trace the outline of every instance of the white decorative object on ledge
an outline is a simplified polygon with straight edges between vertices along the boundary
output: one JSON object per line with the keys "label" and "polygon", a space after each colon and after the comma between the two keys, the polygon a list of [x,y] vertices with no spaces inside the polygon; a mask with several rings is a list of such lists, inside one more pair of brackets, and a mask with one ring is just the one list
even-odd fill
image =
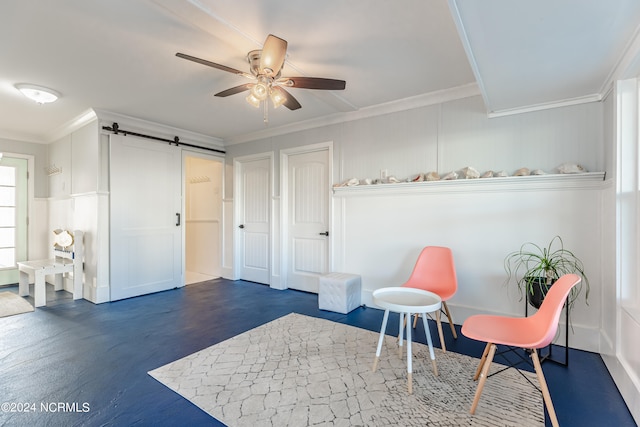
{"label": "white decorative object on ledge", "polygon": [[495,177],[490,179],[448,180],[413,182],[408,182],[393,184],[347,187],[334,187],[333,191],[336,196],[346,195],[419,193],[442,193],[482,191],[494,192],[499,191],[524,191],[542,189],[565,188],[591,188],[600,186],[605,177],[605,172],[589,172],[578,174],[554,174]]}
{"label": "white decorative object on ledge", "polygon": [[531,175],[530,171],[528,168],[524,167],[515,171],[513,175],[516,176],[527,176]]}
{"label": "white decorative object on ledge", "polygon": [[426,178],[426,181],[439,181],[440,179],[440,177],[438,173],[434,171],[427,173],[425,180]]}
{"label": "white decorative object on ledge", "polygon": [[420,173],[416,175],[408,180],[408,182],[423,182],[425,179],[425,177],[423,173]]}
{"label": "white decorative object on ledge", "polygon": [[463,168],[461,172],[461,177],[465,179],[473,179],[478,178],[480,177],[480,173],[474,168],[470,166]]}
{"label": "white decorative object on ledge", "polygon": [[450,172],[442,177],[442,180],[455,180],[459,177],[458,176],[457,172],[453,171]]}
{"label": "white decorative object on ledge", "polygon": [[562,163],[558,168],[558,172],[561,174],[571,174],[582,173],[587,172],[586,168],[578,164],[572,163]]}
{"label": "white decorative object on ledge", "polygon": [[335,184],[334,187],[334,188],[341,187],[345,187],[356,186],[360,184],[360,180],[357,179],[359,178],[351,178],[339,184]]}

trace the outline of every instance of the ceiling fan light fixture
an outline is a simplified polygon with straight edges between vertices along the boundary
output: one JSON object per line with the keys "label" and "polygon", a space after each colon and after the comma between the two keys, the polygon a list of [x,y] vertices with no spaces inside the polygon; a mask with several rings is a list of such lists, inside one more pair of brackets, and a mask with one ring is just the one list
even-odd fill
{"label": "ceiling fan light fixture", "polygon": [[269,88],[268,85],[261,81],[256,84],[255,84],[251,90],[251,94],[256,98],[261,101],[267,98],[269,92]]}
{"label": "ceiling fan light fixture", "polygon": [[271,91],[270,96],[271,100],[273,104],[274,108],[277,108],[285,103],[287,99],[281,91],[275,89]]}
{"label": "ceiling fan light fixture", "polygon": [[259,108],[260,106],[261,100],[254,96],[254,95],[251,91],[250,93],[246,98],[246,100],[248,103],[256,108]]}
{"label": "ceiling fan light fixture", "polygon": [[57,91],[41,86],[34,85],[30,84],[20,83],[15,85],[16,89],[18,89],[23,95],[39,104],[51,103],[57,100],[61,95]]}

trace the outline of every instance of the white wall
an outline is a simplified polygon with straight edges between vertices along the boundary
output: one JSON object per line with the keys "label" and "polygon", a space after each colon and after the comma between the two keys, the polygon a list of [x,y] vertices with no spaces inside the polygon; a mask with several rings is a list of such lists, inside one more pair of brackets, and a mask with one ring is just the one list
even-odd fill
{"label": "white wall", "polygon": [[0,152],[7,153],[14,153],[34,156],[34,198],[43,198],[47,196],[47,182],[44,170],[47,164],[47,160],[48,156],[47,151],[47,145],[22,141],[18,141],[0,138]]}
{"label": "white wall", "polygon": [[[602,227],[602,198],[603,184],[601,180],[524,185],[520,183],[501,184],[461,182],[438,184],[433,191],[414,191],[402,186],[393,191],[360,188],[356,190],[337,191],[333,199],[333,264],[336,270],[361,274],[363,278],[364,298],[374,289],[402,282],[409,274],[421,247],[431,244],[449,245],[455,253],[461,291],[451,301],[456,322],[461,323],[467,315],[477,312],[523,314],[524,308],[514,291],[508,295],[502,285],[504,279],[503,258],[527,240],[544,245],[556,234],[585,262],[593,293],[588,306],[578,302],[572,316],[576,333],[571,338],[570,346],[598,351],[602,255],[601,251]],[[489,119],[480,95],[428,106],[232,145],[227,148],[227,194],[231,194],[233,161],[235,157],[270,151],[275,153],[275,171],[279,170],[279,150],[331,140],[334,148],[334,183],[353,178],[379,178],[382,169],[402,180],[421,172],[437,171],[441,174],[471,166],[482,172],[488,170],[513,172],[519,168],[542,169],[551,174],[563,162],[577,162],[591,171],[603,171],[607,166],[604,155],[602,103],[591,103]],[[276,171],[274,197],[278,197],[279,175]]]}
{"label": "white wall", "polygon": [[[48,203],[48,222],[45,230],[40,230],[40,234],[49,236],[47,240],[41,243],[50,249],[52,243],[52,230],[57,229],[80,230],[84,232],[85,257],[84,262],[84,298],[96,303],[108,301],[108,283],[100,280],[100,217],[101,206],[106,206],[106,196],[98,191],[101,173],[99,134],[97,119],[80,128],[49,145],[49,165],[59,167],[62,172],[48,177],[49,196]],[[65,284],[65,290],[72,290],[72,283],[68,280]]]}
{"label": "white wall", "polygon": [[[235,157],[329,141],[334,143],[334,182],[341,182],[350,178],[379,178],[381,169],[387,169],[389,174],[404,179],[421,172],[437,171],[441,174],[471,166],[481,171],[489,170],[513,172],[522,166],[553,172],[558,165],[564,162],[577,162],[591,171],[602,171],[607,166],[603,154],[602,103],[590,103],[488,119],[481,96],[475,96],[434,105],[321,127],[234,145],[227,147],[226,194],[232,194],[232,164]],[[278,176],[274,185],[277,193],[279,186]],[[276,171],[280,167],[276,156]]]}
{"label": "white wall", "polygon": [[[504,258],[508,253],[519,249],[523,242],[531,241],[545,247],[555,235],[561,235],[566,248],[571,250],[585,263],[590,280],[592,296],[587,307],[582,297],[575,305],[571,313],[574,334],[570,338],[570,346],[593,351],[599,350],[600,284],[601,191],[604,184],[599,174],[585,181],[569,176],[551,180],[512,178],[506,184],[499,178],[436,183],[383,185],[370,188],[338,189],[334,198],[336,215],[341,225],[333,234],[337,246],[343,248],[339,259],[335,260],[337,271],[361,274],[363,286],[363,302],[371,306],[371,291],[386,286],[399,286],[407,280],[422,248],[428,245],[452,247],[458,276],[458,291],[449,303],[455,322],[460,324],[470,315],[482,313],[505,314],[523,316],[525,309],[515,286],[505,286]],[[562,332],[558,339],[564,343]]]}

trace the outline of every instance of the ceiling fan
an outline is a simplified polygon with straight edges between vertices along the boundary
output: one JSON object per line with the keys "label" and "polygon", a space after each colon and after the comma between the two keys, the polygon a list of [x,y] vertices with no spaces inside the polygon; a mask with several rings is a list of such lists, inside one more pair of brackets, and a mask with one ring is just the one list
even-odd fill
{"label": "ceiling fan", "polygon": [[264,122],[268,122],[266,99],[270,98],[275,108],[282,105],[291,110],[299,109],[302,105],[284,88],[297,88],[323,90],[345,90],[346,81],[341,80],[313,77],[282,77],[281,73],[285,61],[287,46],[287,41],[273,35],[268,34],[262,50],[252,50],[247,55],[251,73],[247,73],[227,66],[178,52],[175,56],[245,77],[253,81],[252,83],[247,83],[227,89],[214,95],[220,97],[225,97],[246,91],[250,92],[246,98],[247,102],[257,108],[265,101]]}

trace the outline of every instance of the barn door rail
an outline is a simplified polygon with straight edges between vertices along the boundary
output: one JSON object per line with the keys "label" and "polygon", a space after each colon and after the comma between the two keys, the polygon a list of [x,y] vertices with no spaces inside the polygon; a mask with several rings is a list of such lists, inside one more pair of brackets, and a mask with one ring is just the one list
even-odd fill
{"label": "barn door rail", "polygon": [[116,134],[130,135],[169,143],[169,145],[183,146],[201,149],[215,152],[225,154],[227,153],[225,151],[213,148],[207,147],[186,143],[180,141],[178,136],[176,136],[172,139],[163,138],[139,133],[120,129],[118,123],[114,122],[111,126],[103,126],[102,129],[112,132]]}

